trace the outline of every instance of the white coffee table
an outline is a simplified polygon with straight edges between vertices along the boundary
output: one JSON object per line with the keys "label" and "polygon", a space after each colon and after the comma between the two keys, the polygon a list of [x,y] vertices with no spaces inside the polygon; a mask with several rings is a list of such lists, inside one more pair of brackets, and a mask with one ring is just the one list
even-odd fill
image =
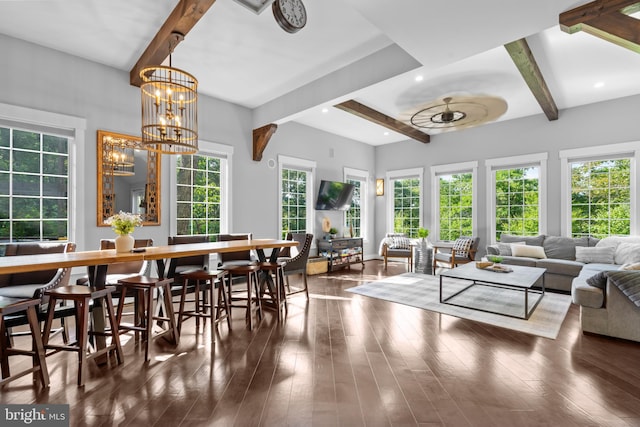
{"label": "white coffee table", "polygon": [[[509,272],[496,272],[477,268],[474,263],[468,263],[440,274],[439,297],[440,303],[458,306],[517,318],[528,319],[543,297],[545,292],[544,283],[544,276],[545,268],[530,267],[511,265],[504,265],[513,271]],[[497,311],[487,310],[451,301],[457,296],[475,286],[486,286],[511,289],[523,292],[523,316],[516,316]],[[443,297],[443,278],[459,279],[471,281],[470,285],[456,291],[447,297]],[[541,280],[541,290],[534,289],[533,286]],[[530,297],[537,298],[530,308],[529,301]]]}

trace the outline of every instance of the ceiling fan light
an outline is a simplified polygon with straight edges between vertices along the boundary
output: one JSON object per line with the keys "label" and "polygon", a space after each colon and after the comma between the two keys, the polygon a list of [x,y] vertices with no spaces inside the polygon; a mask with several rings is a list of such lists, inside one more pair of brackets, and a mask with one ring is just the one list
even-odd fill
{"label": "ceiling fan light", "polygon": [[441,117],[441,121],[446,123],[450,122],[454,120],[454,112],[449,110],[445,110],[447,111],[442,112]]}

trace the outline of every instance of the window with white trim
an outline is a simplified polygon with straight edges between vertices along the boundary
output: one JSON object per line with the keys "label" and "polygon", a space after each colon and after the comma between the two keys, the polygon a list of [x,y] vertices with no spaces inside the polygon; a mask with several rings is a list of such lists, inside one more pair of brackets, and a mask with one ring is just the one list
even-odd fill
{"label": "window with white trim", "polygon": [[456,164],[433,166],[431,170],[433,203],[434,233],[436,240],[454,240],[462,236],[475,236],[477,232],[477,211],[476,207],[477,199],[477,162],[469,162]]}
{"label": "window with white trim", "polygon": [[315,162],[284,156],[279,156],[279,183],[280,205],[280,234],[284,239],[288,233],[298,233],[313,232],[313,184],[315,172]]}
{"label": "window with white trim", "polygon": [[573,237],[590,236],[601,238],[613,235],[625,235],[636,234],[638,229],[638,216],[636,206],[639,190],[636,178],[636,166],[640,151],[640,143],[635,142],[601,146],[575,150],[565,150],[560,152],[562,163],[563,232]]}
{"label": "window with white trim", "polygon": [[69,140],[65,137],[44,133],[4,127],[0,127],[0,240],[9,242],[27,240],[43,241],[48,240],[67,240],[69,235]]}
{"label": "window with white trim", "polygon": [[491,237],[499,242],[501,234],[509,234],[531,236],[542,234],[546,231],[546,218],[543,214],[546,210],[546,171],[547,153],[536,154],[496,159],[488,159],[486,163],[488,180],[489,209],[488,216],[491,222]]}
{"label": "window with white trim", "polygon": [[422,209],[422,195],[423,168],[418,168],[395,171],[391,171],[387,173],[387,180],[390,190],[390,197],[387,198],[387,218],[388,230],[397,233],[405,233],[408,237],[417,238],[417,230],[421,227]]}
{"label": "window with white trim", "polygon": [[348,230],[352,233],[352,237],[360,237],[365,238],[367,209],[366,196],[368,193],[368,172],[355,169],[345,168],[344,173],[345,182],[349,183],[354,185],[354,191],[350,207],[345,214],[345,219],[344,230]]}
{"label": "window with white trim", "polygon": [[203,235],[214,236],[228,231],[228,194],[229,158],[233,150],[224,145],[204,142],[199,142],[200,150],[198,154],[172,156],[172,160],[175,164],[175,173],[172,179],[172,199],[177,201],[172,207],[175,211],[172,235]]}

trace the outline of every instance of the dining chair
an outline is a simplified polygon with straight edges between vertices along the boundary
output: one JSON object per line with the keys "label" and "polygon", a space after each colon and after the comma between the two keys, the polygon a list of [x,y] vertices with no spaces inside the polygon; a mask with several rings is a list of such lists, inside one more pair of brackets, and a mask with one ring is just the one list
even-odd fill
{"label": "dining chair", "polygon": [[[307,270],[307,264],[314,236],[310,233],[288,233],[285,240],[293,240],[298,242],[298,246],[294,248],[286,248],[282,250],[278,259],[285,262],[284,269],[284,274],[286,282],[286,297],[299,293],[304,292],[308,300],[309,297],[308,291]],[[303,283],[303,288],[293,288],[290,286],[289,277],[293,275],[302,275]]]}
{"label": "dining chair", "polygon": [[[151,262],[147,260],[131,261],[126,262],[110,263],[107,268],[107,272],[105,280],[105,285],[117,285],[120,279],[132,276],[141,275],[148,275],[151,271]],[[108,250],[115,249],[115,239],[100,239],[100,250]],[[134,243],[134,248],[141,248],[153,246],[153,239],[136,239]],[[88,276],[84,276],[76,280],[76,285],[89,285],[89,280]]]}
{"label": "dining chair", "polygon": [[[219,254],[219,267],[223,268],[226,266],[256,264],[256,259],[252,256],[251,251],[247,250],[248,251],[227,252]],[[242,233],[238,234],[218,234],[218,241],[223,242],[223,241],[244,240],[250,240],[252,237],[252,233]]]}

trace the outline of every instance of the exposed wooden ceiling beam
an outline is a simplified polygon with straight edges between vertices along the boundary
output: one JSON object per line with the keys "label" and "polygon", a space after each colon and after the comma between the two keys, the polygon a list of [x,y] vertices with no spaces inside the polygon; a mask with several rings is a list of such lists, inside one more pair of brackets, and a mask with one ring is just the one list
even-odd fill
{"label": "exposed wooden ceiling beam", "polygon": [[523,77],[529,88],[538,102],[549,121],[558,120],[558,109],[554,101],[549,89],[525,38],[504,45],[508,53]]}
{"label": "exposed wooden ceiling beam", "polygon": [[[141,83],[140,71],[147,66],[152,65],[160,65],[170,54],[175,47],[182,39],[196,24],[213,4],[217,0],[180,0],[167,19],[130,72],[130,81],[131,85],[140,87]],[[174,33],[182,34],[182,38],[176,38]]]}
{"label": "exposed wooden ceiling beam", "polygon": [[382,126],[407,136],[423,143],[430,143],[430,136],[413,127],[358,102],[354,100],[349,100],[336,105],[335,107]]}
{"label": "exposed wooden ceiling beam", "polygon": [[259,128],[253,130],[253,161],[259,161],[262,159],[262,155],[271,138],[277,129],[277,124],[272,123]]}
{"label": "exposed wooden ceiling beam", "polygon": [[561,29],[570,34],[580,31],[583,31],[636,52],[640,54],[640,21],[627,15],[640,10],[640,2],[636,0],[596,0],[560,14],[559,21]]}

